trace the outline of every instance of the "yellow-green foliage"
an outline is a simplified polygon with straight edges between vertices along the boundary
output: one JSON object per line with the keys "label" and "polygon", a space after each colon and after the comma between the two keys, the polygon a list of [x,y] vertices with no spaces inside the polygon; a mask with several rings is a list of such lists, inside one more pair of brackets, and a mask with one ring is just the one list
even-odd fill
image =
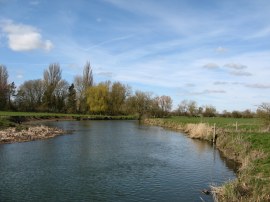
{"label": "yellow-green foliage", "polygon": [[104,83],[101,83],[96,86],[92,86],[88,88],[87,93],[87,103],[90,109],[90,112],[97,113],[104,113],[108,110],[109,106],[108,104],[109,96],[109,89],[108,85]]}

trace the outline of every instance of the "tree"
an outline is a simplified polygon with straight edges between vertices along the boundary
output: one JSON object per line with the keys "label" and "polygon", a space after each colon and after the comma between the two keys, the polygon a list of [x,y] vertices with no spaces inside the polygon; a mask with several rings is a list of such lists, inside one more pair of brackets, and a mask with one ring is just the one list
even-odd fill
{"label": "tree", "polygon": [[44,71],[44,75],[43,73],[45,85],[46,87],[51,85],[54,88],[56,88],[57,84],[60,82],[61,78],[62,70],[61,72],[60,65],[57,63],[53,63],[49,65],[48,69]]}
{"label": "tree", "polygon": [[178,106],[178,110],[177,110],[179,114],[179,115],[183,115],[181,116],[189,114],[188,113],[188,100],[185,100],[181,101],[181,102]]}
{"label": "tree", "polygon": [[40,79],[36,79],[38,80],[32,80],[26,81],[21,85],[19,86],[17,95],[15,101],[16,104],[19,110],[26,111],[37,111],[41,110],[42,100],[43,97],[45,92],[45,88],[44,81]]}
{"label": "tree", "polygon": [[90,110],[90,112],[94,113],[105,114],[107,111],[108,113],[109,105],[109,87],[107,83],[101,83],[96,86],[92,86],[88,88],[87,92],[87,96],[86,98],[88,106]]}
{"label": "tree", "polygon": [[116,115],[122,113],[123,113],[123,109],[125,102],[125,101],[127,97],[130,93],[129,91],[129,87],[124,85],[119,82],[114,82],[111,87],[110,89],[109,100],[109,108],[110,112],[112,115]]}
{"label": "tree", "polygon": [[242,112],[242,117],[245,118],[253,118],[254,116],[254,114],[251,110],[247,109]]}
{"label": "tree", "polygon": [[170,96],[161,95],[163,96],[158,96],[152,99],[151,102],[151,112],[152,116],[157,117],[161,117],[168,116],[169,112],[171,111],[172,105],[172,100]]}
{"label": "tree", "polygon": [[8,87],[8,109],[14,109],[14,107],[12,101],[13,99],[16,95],[16,87],[14,82],[13,82],[9,84]]}
{"label": "tree", "polygon": [[257,110],[257,116],[263,120],[266,125],[268,125],[268,131],[270,131],[270,103],[263,103],[260,105],[259,106]]}
{"label": "tree", "polygon": [[55,104],[55,100],[56,102],[54,93],[57,86],[61,80],[61,76],[62,72],[58,63],[54,63],[49,65],[48,69],[44,71],[43,77],[44,77],[45,90],[43,102],[44,106],[47,111],[53,111],[53,108],[54,110],[56,103]]}
{"label": "tree", "polygon": [[173,102],[170,96],[166,96],[164,95],[160,97],[159,98],[159,106],[162,112],[162,116],[167,116],[170,111],[172,107],[172,102]]}
{"label": "tree", "polygon": [[239,111],[234,110],[233,112],[232,110],[231,116],[234,118],[241,118],[242,116],[241,112]]}
{"label": "tree", "polygon": [[150,93],[140,91],[136,91],[134,96],[129,97],[127,101],[128,107],[129,105],[130,112],[137,113],[139,117],[140,120],[142,117],[150,112],[152,102],[151,95]]}
{"label": "tree", "polygon": [[0,65],[0,110],[2,110],[6,108],[8,100],[8,94],[9,90],[8,85],[8,72],[6,66],[2,65]]}
{"label": "tree", "polygon": [[204,108],[203,112],[203,116],[208,117],[214,117],[215,116],[217,112],[215,107],[211,105],[206,105]]}
{"label": "tree", "polygon": [[79,75],[74,78],[74,84],[77,94],[77,110],[80,112],[86,112],[88,109],[86,94],[87,94],[87,89],[92,86],[93,86],[93,76],[92,69],[90,63],[91,62],[86,62],[85,66],[84,67],[83,74],[84,75],[80,76]]}
{"label": "tree", "polygon": [[159,102],[160,97],[158,96],[156,97],[154,97],[151,101],[151,103],[150,112],[153,117],[162,117],[162,112],[160,107]]}
{"label": "tree", "polygon": [[228,110],[223,110],[222,115],[222,117],[226,117],[227,118],[232,117],[231,112],[226,111]]}
{"label": "tree", "polygon": [[196,102],[191,100],[192,101],[189,101],[187,108],[188,106],[188,114],[191,116],[193,116],[197,115],[197,111],[198,111],[197,107],[197,103]]}
{"label": "tree", "polygon": [[92,68],[89,61],[87,61],[84,67],[83,76],[83,85],[85,89],[91,86],[93,86],[93,79]]}
{"label": "tree", "polygon": [[73,83],[69,86],[68,91],[67,106],[67,112],[70,113],[75,113],[76,111],[76,91],[74,87],[74,84]]}
{"label": "tree", "polygon": [[54,91],[53,96],[53,101],[54,105],[52,109],[53,109],[54,112],[66,112],[66,103],[68,95],[69,83],[65,80],[60,80]]}
{"label": "tree", "polygon": [[83,80],[82,76],[75,76],[74,81],[74,86],[76,91],[77,99],[76,108],[77,106],[77,111],[81,112],[85,111],[83,109],[85,105],[83,102],[84,102],[86,95],[86,94],[83,84]]}

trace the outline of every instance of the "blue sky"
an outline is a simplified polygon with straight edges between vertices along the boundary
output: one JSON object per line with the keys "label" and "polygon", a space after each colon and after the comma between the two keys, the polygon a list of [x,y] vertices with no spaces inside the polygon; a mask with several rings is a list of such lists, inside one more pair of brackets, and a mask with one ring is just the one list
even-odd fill
{"label": "blue sky", "polygon": [[220,111],[225,110],[241,110],[248,109],[255,110],[260,103],[270,101],[270,1],[264,0],[130,0],[78,0],[74,1],[54,0],[0,0],[0,63],[6,65],[8,69],[10,82],[15,81],[17,87],[26,80],[42,78],[43,72],[50,63],[58,62],[62,70],[62,77],[71,83],[75,75],[82,74],[83,65],[89,60],[92,66],[96,83],[107,80],[120,81],[131,86],[135,90],[151,91],[156,95],[168,95],[173,98],[175,108],[183,99],[194,100],[200,105],[212,104]]}

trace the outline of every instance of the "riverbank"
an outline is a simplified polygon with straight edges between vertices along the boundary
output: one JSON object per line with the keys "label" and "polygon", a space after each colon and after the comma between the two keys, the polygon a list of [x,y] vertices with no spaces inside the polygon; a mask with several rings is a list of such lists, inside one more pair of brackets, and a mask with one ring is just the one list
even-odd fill
{"label": "riverbank", "polygon": [[59,135],[63,135],[66,132],[58,128],[51,128],[44,126],[33,126],[32,123],[40,123],[50,121],[77,120],[75,121],[92,120],[133,120],[138,118],[135,116],[119,116],[97,115],[92,115],[70,114],[48,113],[22,112],[0,112],[0,144],[9,143],[21,142],[45,139],[51,138]]}
{"label": "riverbank", "polygon": [[181,131],[185,133],[190,137],[213,142],[214,141],[216,146],[224,155],[224,156],[237,162],[241,165],[238,171],[238,178],[227,183],[220,187],[212,186],[212,191],[215,201],[270,201],[270,150],[270,133],[264,131],[260,121],[256,119],[238,119],[216,118],[207,118],[203,120],[200,118],[174,117],[173,118],[161,119],[145,119],[143,123],[150,125],[154,125]]}
{"label": "riverbank", "polygon": [[119,115],[115,116],[111,115],[101,115],[81,114],[76,114],[56,113],[36,112],[14,112],[4,111],[0,111],[0,119],[1,117],[5,117],[14,118],[12,119],[16,121],[16,119],[23,122],[26,120],[31,120],[37,119],[42,120],[56,119],[66,120],[64,119],[85,120],[136,120],[139,118],[135,115]]}
{"label": "riverbank", "polygon": [[14,127],[10,127],[6,129],[0,131],[0,144],[14,143],[17,142],[24,142],[37,140],[41,140],[55,137],[56,136],[62,135],[66,133],[64,130],[57,128],[53,128],[41,125],[42,126],[28,126]]}

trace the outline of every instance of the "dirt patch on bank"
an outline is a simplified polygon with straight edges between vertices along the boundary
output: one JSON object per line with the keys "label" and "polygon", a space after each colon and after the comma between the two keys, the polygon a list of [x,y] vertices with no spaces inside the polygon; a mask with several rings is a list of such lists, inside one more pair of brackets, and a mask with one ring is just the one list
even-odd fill
{"label": "dirt patch on bank", "polygon": [[41,125],[43,126],[27,126],[22,129],[18,128],[8,128],[4,130],[0,131],[0,144],[9,143],[20,142],[24,142],[29,141],[46,139],[65,134],[67,132],[61,129],[57,128],[53,128],[45,126]]}

